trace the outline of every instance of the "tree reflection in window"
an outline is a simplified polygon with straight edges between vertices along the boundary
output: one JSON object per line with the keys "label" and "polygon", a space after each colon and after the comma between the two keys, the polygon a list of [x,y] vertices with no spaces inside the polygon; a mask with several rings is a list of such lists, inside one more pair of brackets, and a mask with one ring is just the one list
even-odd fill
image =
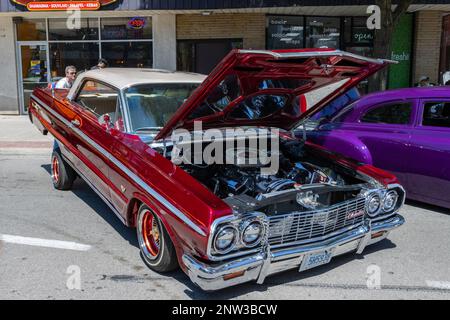
{"label": "tree reflection in window", "polygon": [[370,123],[398,124],[403,124],[401,125],[409,124],[411,115],[412,108],[410,103],[395,103],[386,105],[369,110],[361,119],[361,122]]}

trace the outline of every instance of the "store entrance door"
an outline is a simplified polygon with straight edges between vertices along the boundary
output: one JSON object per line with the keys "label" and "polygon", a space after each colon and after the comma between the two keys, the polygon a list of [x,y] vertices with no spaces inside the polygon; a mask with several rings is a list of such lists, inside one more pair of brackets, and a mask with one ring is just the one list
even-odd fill
{"label": "store entrance door", "polygon": [[20,112],[22,114],[26,114],[29,102],[30,96],[34,88],[40,86],[44,87],[48,85],[48,50],[46,42],[28,42],[26,43],[19,43],[18,48],[19,73],[18,77],[19,81],[19,90]]}

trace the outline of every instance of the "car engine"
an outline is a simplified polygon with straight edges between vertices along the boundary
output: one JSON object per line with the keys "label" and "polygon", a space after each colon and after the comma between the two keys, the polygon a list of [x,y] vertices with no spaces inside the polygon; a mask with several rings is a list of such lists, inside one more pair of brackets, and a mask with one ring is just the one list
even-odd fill
{"label": "car engine", "polygon": [[192,166],[186,166],[185,170],[211,189],[214,193],[221,198],[225,198],[244,194],[259,199],[265,194],[293,189],[306,185],[322,183],[336,185],[344,185],[345,183],[342,177],[329,169],[324,169],[311,163],[298,161],[293,163],[283,156],[282,161],[280,161],[280,171],[275,175],[263,175],[258,167],[243,166],[235,165],[216,165],[204,167]]}
{"label": "car engine", "polygon": [[[236,156],[235,161],[222,164],[191,164],[194,162],[183,163],[179,165],[185,171],[207,187],[217,196],[222,199],[236,211],[242,213],[254,210],[263,211],[271,215],[278,212],[297,211],[305,211],[322,208],[354,198],[360,193],[365,182],[353,176],[331,162],[324,162],[309,154],[302,140],[280,140],[279,151],[277,155],[279,162],[279,170],[274,174],[261,174],[261,164],[249,164],[247,156],[258,151],[249,147],[239,150],[234,149],[232,154]],[[303,190],[313,191],[313,198],[305,197],[305,201],[299,201],[297,195]],[[163,154],[170,155],[170,151],[165,148],[166,152],[159,151]]]}

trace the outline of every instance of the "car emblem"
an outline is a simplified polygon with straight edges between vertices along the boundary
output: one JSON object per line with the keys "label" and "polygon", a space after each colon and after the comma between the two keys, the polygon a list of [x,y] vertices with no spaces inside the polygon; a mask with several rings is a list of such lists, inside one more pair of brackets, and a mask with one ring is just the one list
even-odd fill
{"label": "car emblem", "polygon": [[363,210],[359,210],[355,211],[352,211],[347,213],[346,216],[346,220],[352,219],[360,216],[364,215],[365,211]]}

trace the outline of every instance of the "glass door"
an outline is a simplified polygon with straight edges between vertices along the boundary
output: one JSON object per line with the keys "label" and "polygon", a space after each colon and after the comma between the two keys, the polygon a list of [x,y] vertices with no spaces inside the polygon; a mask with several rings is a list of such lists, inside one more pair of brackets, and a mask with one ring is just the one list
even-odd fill
{"label": "glass door", "polygon": [[44,42],[32,42],[34,43],[19,44],[18,52],[19,56],[19,83],[20,105],[20,110],[22,114],[26,114],[29,102],[30,96],[34,88],[39,87],[46,87],[48,84],[48,55],[47,44]]}

